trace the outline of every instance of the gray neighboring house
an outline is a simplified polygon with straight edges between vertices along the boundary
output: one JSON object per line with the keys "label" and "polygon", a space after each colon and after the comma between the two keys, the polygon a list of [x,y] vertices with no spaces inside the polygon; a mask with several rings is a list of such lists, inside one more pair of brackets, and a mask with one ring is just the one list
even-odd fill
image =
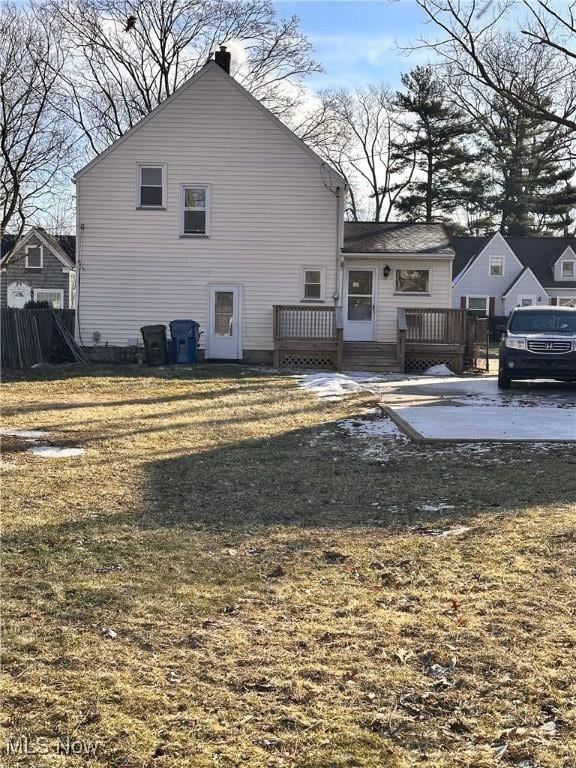
{"label": "gray neighboring house", "polygon": [[515,306],[545,305],[576,306],[576,239],[572,237],[506,237],[498,233],[487,237],[456,237],[452,239],[455,256],[453,264],[452,307],[464,308],[483,316],[507,316]]}
{"label": "gray neighboring house", "polygon": [[75,236],[67,235],[54,236],[47,233],[43,228],[35,227],[18,239],[11,235],[5,235],[1,244],[1,257],[0,306],[7,307],[22,308],[29,301],[48,301],[56,308],[73,308],[75,304]]}

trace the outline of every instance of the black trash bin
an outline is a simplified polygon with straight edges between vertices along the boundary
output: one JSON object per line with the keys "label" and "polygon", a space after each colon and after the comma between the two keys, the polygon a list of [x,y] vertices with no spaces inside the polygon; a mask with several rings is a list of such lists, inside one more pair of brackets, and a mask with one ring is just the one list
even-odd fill
{"label": "black trash bin", "polygon": [[150,366],[166,365],[169,361],[166,334],[166,327],[163,325],[152,325],[142,327],[141,331],[144,343],[146,363]]}
{"label": "black trash bin", "polygon": [[192,320],[175,320],[169,323],[171,338],[171,359],[173,363],[195,363],[197,359],[197,352],[199,336],[199,323]]}

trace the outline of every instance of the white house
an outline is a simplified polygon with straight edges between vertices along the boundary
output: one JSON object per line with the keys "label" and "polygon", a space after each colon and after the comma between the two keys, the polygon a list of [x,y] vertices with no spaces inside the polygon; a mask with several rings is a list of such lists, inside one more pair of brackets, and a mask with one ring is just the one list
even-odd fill
{"label": "white house", "polygon": [[204,358],[271,362],[277,334],[289,332],[290,315],[276,316],[273,306],[300,308],[299,318],[308,317],[309,337],[321,341],[319,318],[343,325],[344,342],[396,345],[397,306],[449,307],[453,253],[447,234],[440,225],[355,224],[344,230],[343,211],[345,180],[229,75],[229,54],[222,48],[194,77],[76,175],[77,223],[77,338],[84,347],[123,347],[139,343],[141,326],[189,318],[199,321]]}
{"label": "white house", "polygon": [[576,242],[575,238],[555,237],[505,237],[498,233],[490,237],[482,238],[467,237],[452,239],[455,252],[452,303],[454,307],[465,308],[481,315],[507,316],[514,307],[520,306],[556,304],[576,307]]}

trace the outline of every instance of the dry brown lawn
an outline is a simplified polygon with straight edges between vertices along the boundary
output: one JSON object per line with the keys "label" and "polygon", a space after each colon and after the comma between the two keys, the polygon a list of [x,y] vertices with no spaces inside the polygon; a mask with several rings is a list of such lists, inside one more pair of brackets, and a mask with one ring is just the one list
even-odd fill
{"label": "dry brown lawn", "polygon": [[[247,369],[205,366],[196,369],[57,371],[3,384],[4,426],[48,430],[52,444],[85,447],[83,456],[53,460],[29,454],[22,438],[4,439],[3,728],[6,737],[48,738],[49,754],[10,756],[4,746],[0,765],[130,768],[205,768],[216,766],[357,768],[465,767],[572,768],[576,767],[576,451],[561,446],[549,451],[511,445],[486,453],[407,447],[383,459],[364,455],[366,443],[339,430],[337,420],[359,413],[371,398],[361,395],[341,403],[324,403],[296,388],[292,378]],[[58,736],[97,744],[95,755],[74,759],[56,755],[52,744]],[[440,501],[454,509],[422,514],[417,507]],[[470,530],[442,536],[459,525]]]}

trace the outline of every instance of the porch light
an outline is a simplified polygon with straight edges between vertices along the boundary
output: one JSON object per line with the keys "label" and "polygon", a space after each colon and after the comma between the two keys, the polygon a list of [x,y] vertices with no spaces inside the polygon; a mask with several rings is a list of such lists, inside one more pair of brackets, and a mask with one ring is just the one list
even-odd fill
{"label": "porch light", "polygon": [[389,276],[391,272],[391,268],[389,265],[385,265],[383,269],[383,275],[386,280]]}

